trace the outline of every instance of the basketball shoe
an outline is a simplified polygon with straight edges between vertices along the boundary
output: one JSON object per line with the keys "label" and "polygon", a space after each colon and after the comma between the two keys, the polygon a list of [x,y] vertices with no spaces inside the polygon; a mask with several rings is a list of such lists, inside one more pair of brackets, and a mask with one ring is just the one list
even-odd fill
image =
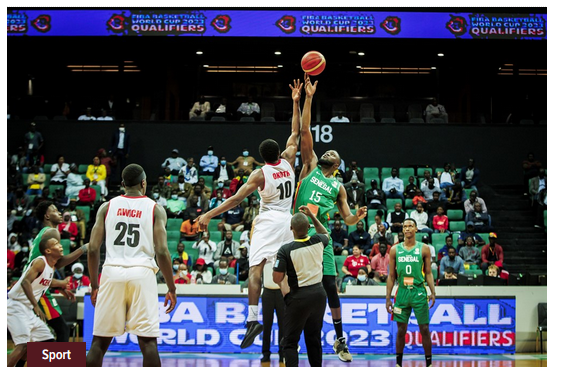
{"label": "basketball shoe", "polygon": [[240,348],[243,349],[247,348],[252,345],[252,344],[254,340],[263,330],[263,325],[259,324],[259,322],[257,321],[249,321],[246,325],[247,330],[245,334],[244,338],[241,344],[240,343]]}
{"label": "basketball shoe", "polygon": [[336,340],[333,346],[334,352],[338,354],[339,359],[344,362],[351,362],[352,360],[352,356],[349,351],[344,337],[343,337],[336,339]]}

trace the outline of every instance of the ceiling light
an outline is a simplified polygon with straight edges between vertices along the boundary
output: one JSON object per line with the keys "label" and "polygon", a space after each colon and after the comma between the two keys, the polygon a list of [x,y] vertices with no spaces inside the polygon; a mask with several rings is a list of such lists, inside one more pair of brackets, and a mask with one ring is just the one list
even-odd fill
{"label": "ceiling light", "polygon": [[442,53],[438,53],[439,58],[440,57],[444,57],[444,54]]}
{"label": "ceiling light", "polygon": [[359,57],[360,56],[364,56],[366,54],[363,52],[358,52]]}
{"label": "ceiling light", "polygon": [[203,65],[203,67],[208,68],[210,66],[208,65]]}
{"label": "ceiling light", "polygon": [[197,56],[198,55],[202,55],[204,53],[201,51],[196,51]]}
{"label": "ceiling light", "polygon": [[283,54],[279,51],[275,51],[274,54],[276,55],[280,55]]}
{"label": "ceiling light", "polygon": [[436,67],[434,66],[430,68],[433,70],[436,70]]}
{"label": "ceiling light", "polygon": [[276,67],[280,68],[283,68],[283,65],[279,65]]}

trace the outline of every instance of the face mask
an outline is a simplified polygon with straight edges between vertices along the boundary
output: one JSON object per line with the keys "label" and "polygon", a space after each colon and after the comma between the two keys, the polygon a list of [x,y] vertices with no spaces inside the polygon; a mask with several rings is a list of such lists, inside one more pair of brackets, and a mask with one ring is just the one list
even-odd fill
{"label": "face mask", "polygon": [[250,154],[249,153],[248,151],[244,151],[243,154],[244,157],[246,157]]}
{"label": "face mask", "polygon": [[213,155],[213,151],[208,151],[208,155],[210,156]]}
{"label": "face mask", "polygon": [[154,193],[153,196],[154,199],[157,199],[159,197],[159,193]]}
{"label": "face mask", "polygon": [[218,183],[218,187],[221,188],[223,188],[224,184],[225,183]]}
{"label": "face mask", "polygon": [[365,282],[366,280],[366,276],[364,275],[358,275],[358,278],[357,279],[362,282]]}
{"label": "face mask", "polygon": [[30,250],[29,249],[28,247],[22,247],[22,252],[26,253]]}
{"label": "face mask", "polygon": [[179,273],[183,276],[186,276],[188,272],[185,270],[184,270]]}
{"label": "face mask", "polygon": [[219,273],[223,275],[226,275],[228,271],[228,269],[219,269]]}
{"label": "face mask", "polygon": [[223,159],[220,163],[222,164],[220,165],[224,165],[222,166],[226,165],[226,161],[224,160]]}
{"label": "face mask", "polygon": [[171,197],[173,200],[177,200],[178,199],[178,195],[171,195]]}
{"label": "face mask", "polygon": [[74,273],[74,278],[79,279],[81,279],[83,276],[83,274],[81,273]]}
{"label": "face mask", "polygon": [[179,268],[179,266],[180,265],[177,264],[173,265],[173,269],[176,270],[180,269]]}

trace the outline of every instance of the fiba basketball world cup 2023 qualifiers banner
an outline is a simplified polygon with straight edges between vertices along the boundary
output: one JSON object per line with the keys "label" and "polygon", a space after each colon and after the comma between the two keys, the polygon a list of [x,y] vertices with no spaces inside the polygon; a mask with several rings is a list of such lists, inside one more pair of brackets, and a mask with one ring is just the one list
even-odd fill
{"label": "fiba basketball world cup 2023 qualifiers banner", "polygon": [[[270,339],[272,352],[277,352],[280,338],[276,321],[271,331],[258,336],[251,347],[242,351],[239,346],[244,336],[248,302],[246,297],[196,297],[178,296],[175,310],[167,315],[163,307],[164,297],[160,297],[160,324],[161,336],[158,340],[160,352],[228,352],[261,353],[262,339]],[[434,306],[430,311],[430,328],[434,354],[511,354],[515,353],[516,302],[514,298],[437,298]],[[354,298],[342,297],[341,302],[343,327],[351,353],[361,354],[394,354],[397,326],[387,312],[384,298]],[[409,322],[405,354],[423,354],[422,341],[414,313]],[[332,347],[336,338],[330,311],[327,306],[321,338],[324,353],[333,353]],[[84,339],[89,350],[92,341],[94,309],[87,294],[84,300]],[[139,351],[136,336],[127,334],[114,338],[109,348],[110,351]],[[306,353],[304,338],[300,338],[301,352]],[[260,303],[260,323],[262,313]]]}
{"label": "fiba basketball world cup 2023 qualifiers banner", "polygon": [[110,10],[88,9],[64,10],[54,9],[34,10],[7,8],[7,32],[9,36],[25,35],[32,36],[65,36],[154,35],[264,37],[342,37],[455,39],[547,39],[547,14],[479,13],[449,13],[388,11],[384,12],[375,11],[287,10],[246,10],[146,9],[122,9]]}

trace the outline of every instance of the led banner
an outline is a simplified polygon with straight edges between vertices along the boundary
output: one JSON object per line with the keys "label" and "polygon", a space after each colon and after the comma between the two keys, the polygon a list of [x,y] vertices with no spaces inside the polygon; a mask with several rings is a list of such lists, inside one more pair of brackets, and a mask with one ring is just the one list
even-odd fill
{"label": "led banner", "polygon": [[509,14],[400,12],[394,11],[381,12],[377,11],[279,10],[237,10],[149,9],[128,9],[106,10],[43,10],[9,9],[7,15],[7,35],[56,36],[159,35],[261,37],[367,37],[372,38],[511,39],[547,39],[547,14]]}
{"label": "led banner", "polygon": [[[176,310],[166,315],[162,306],[164,298],[160,297],[160,322],[161,336],[158,340],[160,352],[174,352],[261,353],[262,339],[266,337],[271,340],[271,352],[277,352],[280,338],[276,321],[270,334],[264,333],[257,337],[252,346],[242,351],[239,347],[245,333],[245,323],[248,306],[247,297],[196,297],[178,296]],[[516,302],[514,298],[439,298],[431,311],[430,328],[434,354],[515,354]],[[396,324],[387,312],[384,298],[355,298],[341,297],[343,329],[351,352],[359,354],[395,354]],[[405,354],[423,354],[422,341],[414,314],[410,318],[406,342]],[[332,347],[335,340],[335,333],[330,312],[327,306],[321,338],[324,353],[333,353]],[[109,351],[139,351],[136,336],[127,333],[112,340]],[[87,295],[84,300],[84,339],[89,350],[92,341],[93,319],[94,310]],[[305,340],[301,338],[301,352],[306,353]],[[262,312],[260,303],[260,322]]]}

